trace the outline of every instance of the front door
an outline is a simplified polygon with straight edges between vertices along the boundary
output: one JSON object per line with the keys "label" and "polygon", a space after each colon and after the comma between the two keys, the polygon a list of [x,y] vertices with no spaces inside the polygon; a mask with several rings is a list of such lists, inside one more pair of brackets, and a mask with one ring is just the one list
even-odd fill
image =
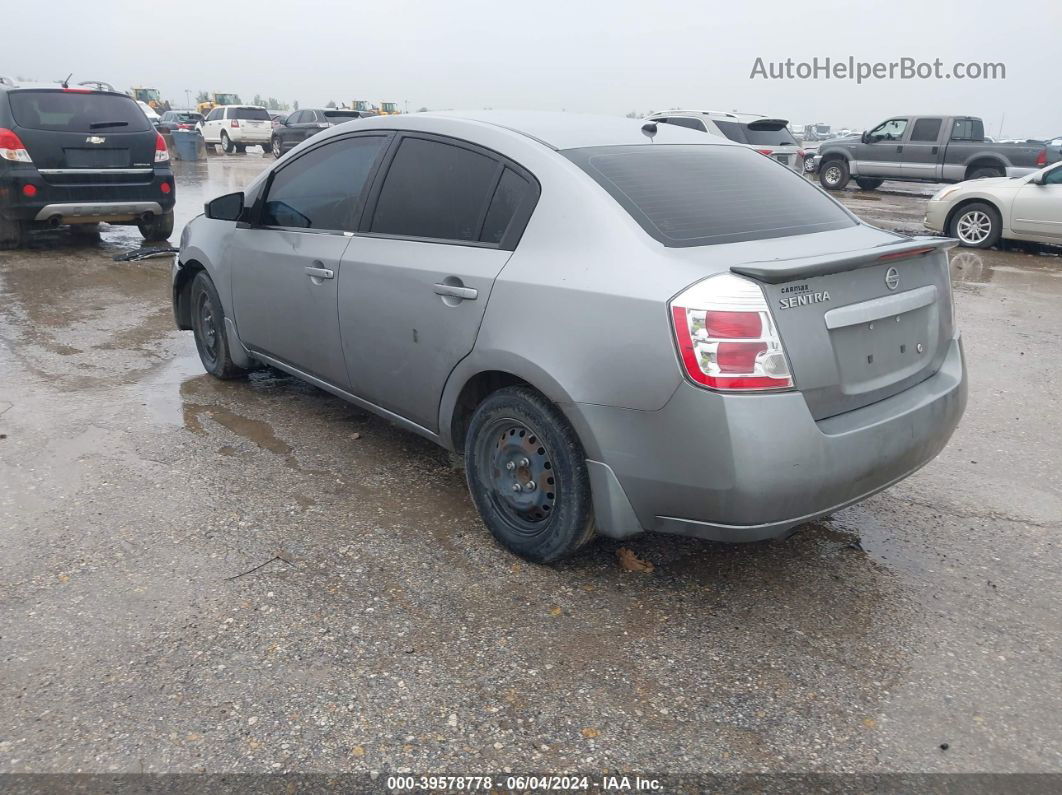
{"label": "front door", "polygon": [[534,202],[534,184],[515,167],[482,150],[450,139],[409,134],[402,138],[364,223],[365,233],[355,236],[345,253],[339,287],[340,320],[354,393],[429,430],[437,431],[439,400],[448,376],[459,361],[472,350],[494,281],[511,255],[513,227]]}
{"label": "front door", "polygon": [[903,141],[908,123],[907,118],[894,118],[880,124],[869,133],[868,143],[860,145],[857,150],[860,156],[857,166],[859,176],[898,176],[902,174]]}
{"label": "front door", "polygon": [[1035,237],[1048,242],[1062,242],[1062,163],[1044,174],[1044,184],[1025,183],[1018,191],[1012,206],[1012,215],[1011,228],[1018,233]]}
{"label": "front door", "polygon": [[331,140],[280,166],[270,178],[258,218],[249,226],[235,230],[230,256],[235,320],[241,339],[251,348],[344,389],[349,385],[339,330],[338,287],[343,254],[349,244],[368,178],[383,152],[390,136],[366,134]]}

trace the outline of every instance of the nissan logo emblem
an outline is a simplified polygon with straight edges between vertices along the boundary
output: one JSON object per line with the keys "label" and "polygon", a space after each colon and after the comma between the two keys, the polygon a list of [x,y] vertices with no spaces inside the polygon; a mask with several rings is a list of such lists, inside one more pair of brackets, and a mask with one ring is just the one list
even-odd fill
{"label": "nissan logo emblem", "polygon": [[885,274],[885,283],[889,290],[894,290],[898,287],[900,280],[899,273],[895,267],[890,267]]}

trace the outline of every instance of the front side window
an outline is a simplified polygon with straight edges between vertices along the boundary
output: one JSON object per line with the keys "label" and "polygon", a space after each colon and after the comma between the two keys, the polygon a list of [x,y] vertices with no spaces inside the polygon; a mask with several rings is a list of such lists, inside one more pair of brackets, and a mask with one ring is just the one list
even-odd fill
{"label": "front side window", "polygon": [[1046,173],[1044,180],[1044,185],[1062,185],[1062,165]]}
{"label": "front side window", "polygon": [[329,231],[354,231],[355,211],[369,174],[386,141],[385,136],[365,136],[331,142],[308,152],[278,171],[272,179],[263,209],[261,225]]}
{"label": "front side window", "polygon": [[653,238],[670,247],[700,246],[807,234],[856,226],[856,222],[840,205],[796,173],[746,147],[723,145],[688,145],[644,146],[591,147],[561,152],[604,188]]}
{"label": "front side window", "polygon": [[207,115],[206,121],[214,121],[219,119],[222,115],[223,111],[220,109],[214,109]]}
{"label": "front side window", "polygon": [[483,154],[458,146],[427,139],[407,137],[401,143],[388,171],[374,211],[370,231],[375,233],[453,241],[477,241],[498,174],[499,162]]}
{"label": "front side window", "polygon": [[888,120],[872,130],[870,136],[872,139],[882,141],[893,141],[902,139],[908,123],[907,118],[889,119]]}

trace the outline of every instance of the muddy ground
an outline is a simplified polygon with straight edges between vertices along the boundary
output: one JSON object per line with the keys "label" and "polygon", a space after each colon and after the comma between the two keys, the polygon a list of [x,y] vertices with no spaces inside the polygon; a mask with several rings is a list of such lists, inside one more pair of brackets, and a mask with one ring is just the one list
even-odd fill
{"label": "muddy ground", "polygon": [[[616,564],[619,544],[603,539],[577,559],[551,569],[521,563],[491,542],[445,452],[293,378],[257,373],[247,382],[219,382],[203,374],[191,336],[174,329],[168,297],[168,260],[116,263],[112,255],[140,244],[135,229],[104,228],[101,241],[86,243],[62,232],[39,236],[31,249],[0,256],[0,771],[553,771],[618,769],[658,771],[1058,771],[1062,768],[1061,605],[1062,463],[1059,352],[1062,336],[1062,258],[1023,250],[955,253],[952,267],[971,383],[969,409],[951,444],[939,458],[909,480],[780,542],[737,547],[651,535],[626,544],[656,570],[632,574]],[[238,188],[272,160],[249,154],[185,165],[178,178],[178,229],[209,197]],[[888,182],[880,193],[845,192],[843,201],[872,224],[917,232],[923,210],[921,193]]]}

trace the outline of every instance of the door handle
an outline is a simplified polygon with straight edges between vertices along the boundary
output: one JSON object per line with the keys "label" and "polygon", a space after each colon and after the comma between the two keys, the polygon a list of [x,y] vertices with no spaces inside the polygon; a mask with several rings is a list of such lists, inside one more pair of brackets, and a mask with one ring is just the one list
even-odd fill
{"label": "door handle", "polygon": [[441,296],[447,296],[465,300],[476,300],[478,296],[478,289],[442,283],[437,283],[433,285],[434,293]]}
{"label": "door handle", "polygon": [[306,266],[305,271],[310,277],[321,279],[330,279],[334,278],[334,272],[333,270],[321,267]]}

